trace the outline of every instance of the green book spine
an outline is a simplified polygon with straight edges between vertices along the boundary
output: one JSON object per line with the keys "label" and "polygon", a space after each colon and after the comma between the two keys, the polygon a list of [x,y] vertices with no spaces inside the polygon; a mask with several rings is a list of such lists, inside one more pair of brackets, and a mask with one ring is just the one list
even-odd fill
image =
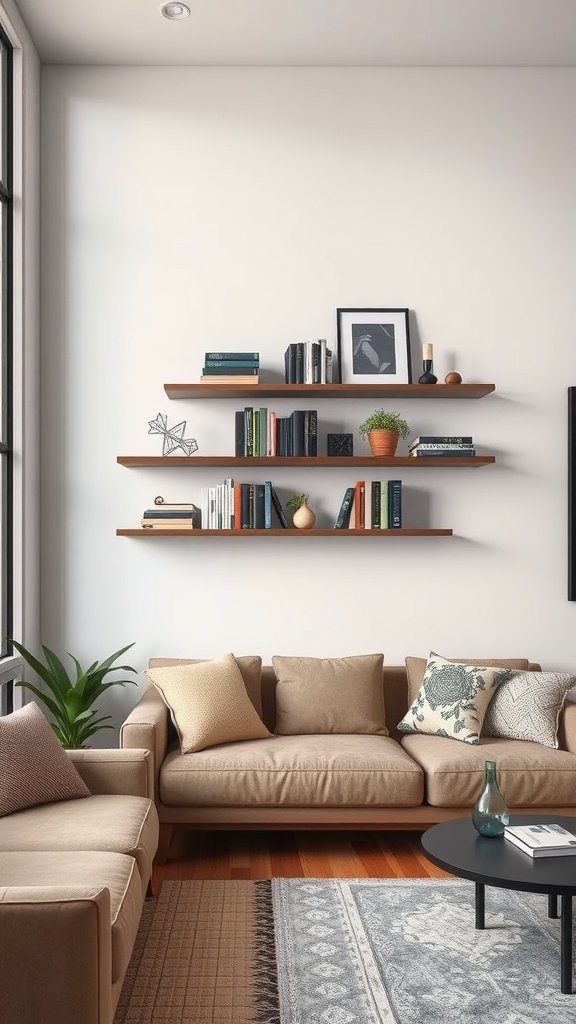
{"label": "green book spine", "polygon": [[252,433],[253,443],[251,455],[256,458],[259,454],[259,415],[258,410],[254,409],[253,412],[253,429]]}
{"label": "green book spine", "polygon": [[388,514],[388,481],[381,481],[380,485],[381,489],[380,516],[380,529],[389,529]]}

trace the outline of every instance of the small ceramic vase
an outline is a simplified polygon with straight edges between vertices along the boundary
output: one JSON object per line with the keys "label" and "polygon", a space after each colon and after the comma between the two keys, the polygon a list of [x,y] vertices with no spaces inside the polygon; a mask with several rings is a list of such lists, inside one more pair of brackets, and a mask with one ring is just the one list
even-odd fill
{"label": "small ceramic vase", "polygon": [[316,520],[316,516],[313,510],[308,505],[305,500],[295,512],[294,512],[292,520],[293,526],[298,529],[311,529],[314,525]]}

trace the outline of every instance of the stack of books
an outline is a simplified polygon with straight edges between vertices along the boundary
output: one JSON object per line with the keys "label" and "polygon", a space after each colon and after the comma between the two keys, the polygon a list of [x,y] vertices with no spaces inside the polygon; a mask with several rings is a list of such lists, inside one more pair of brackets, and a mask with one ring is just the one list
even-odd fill
{"label": "stack of books", "polygon": [[141,526],[146,529],[172,529],[191,530],[194,526],[194,515],[197,511],[195,504],[170,504],[162,503],[144,511],[141,521]]}
{"label": "stack of books", "polygon": [[416,457],[455,457],[459,456],[472,457],[476,455],[473,438],[469,436],[422,435],[416,438],[410,445],[410,455]]}
{"label": "stack of books", "polygon": [[256,409],[251,407],[247,407],[235,413],[235,456],[241,457],[291,456],[310,457],[317,456],[317,410],[296,410],[286,417],[278,417],[276,413],[265,408]]}
{"label": "stack of books", "polygon": [[201,511],[203,529],[233,530],[256,529],[273,529],[273,510],[282,528],[287,528],[288,524],[278,496],[270,481],[256,484],[248,483],[238,483],[230,478],[220,485],[202,489]]}
{"label": "stack of books", "polygon": [[388,481],[359,481],[353,486],[346,489],[335,524],[334,529],[400,529],[402,525],[402,480],[390,480]]}
{"label": "stack of books", "polygon": [[529,856],[535,859],[546,857],[576,855],[576,835],[568,831],[558,824],[553,823],[549,824],[538,824],[523,826],[506,826],[504,833],[505,838],[516,847]]}
{"label": "stack of books", "polygon": [[212,384],[224,384],[231,383],[252,385],[259,383],[259,352],[207,352],[205,356],[204,366],[202,371],[201,382],[208,382]]}
{"label": "stack of books", "polygon": [[332,383],[333,377],[333,357],[332,352],[327,346],[326,338],[320,340],[290,344],[285,353],[285,383],[292,384],[315,384]]}

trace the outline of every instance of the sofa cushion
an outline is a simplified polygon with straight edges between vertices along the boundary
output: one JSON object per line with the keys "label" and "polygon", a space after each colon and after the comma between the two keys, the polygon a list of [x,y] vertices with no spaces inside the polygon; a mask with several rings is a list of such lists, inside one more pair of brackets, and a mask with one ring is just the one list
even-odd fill
{"label": "sofa cushion", "polygon": [[138,870],[132,858],[119,854],[96,852],[32,852],[0,853],[0,877],[3,886],[65,886],[77,885],[108,888],[111,900],[112,984],[122,978],[128,966],[137,932],[142,908],[142,894]]}
{"label": "sofa cushion", "polygon": [[418,806],[423,800],[423,778],[421,770],[393,739],[374,735],[325,735],[277,736],[257,743],[247,742],[224,745],[184,756],[176,750],[168,754],[160,772],[160,792],[162,803],[173,806],[319,806]]}
{"label": "sofa cushion", "polygon": [[21,709],[0,719],[0,816],[9,815],[22,809],[59,800],[67,800],[90,796],[89,790],[68,758],[44,715],[35,703],[30,703]]}
{"label": "sofa cushion", "polygon": [[483,735],[495,737],[529,740],[554,748],[559,746],[557,736],[559,719],[568,691],[576,685],[576,676],[567,673],[510,671],[499,685],[488,707],[483,724]]}
{"label": "sofa cushion", "polygon": [[[262,660],[261,656],[234,656],[241,673],[247,693],[258,715],[262,718],[262,691],[261,680]],[[155,668],[177,666],[191,664],[197,664],[210,659],[174,658],[154,658],[149,661],[149,668]]]}
{"label": "sofa cushion", "polygon": [[146,670],[146,674],[159,691],[168,708],[179,737],[182,753],[195,752],[217,744],[242,740],[254,740],[269,737],[270,733],[265,727],[248,696],[238,664],[232,654],[228,654],[219,659],[191,664]]}
{"label": "sofa cushion", "polygon": [[426,802],[437,807],[471,807],[480,795],[484,782],[486,760],[495,760],[500,788],[509,807],[576,806],[576,754],[550,749],[534,742],[482,737],[478,746],[456,743],[452,740],[436,736],[412,735],[402,739],[402,747],[425,770]]}
{"label": "sofa cushion", "polygon": [[[405,661],[408,683],[408,696],[410,705],[415,700],[422,684],[427,664],[427,658],[406,657]],[[462,664],[475,665],[486,667],[501,667],[518,670],[527,671],[531,667],[530,662],[526,659],[477,659],[453,658],[448,660]]]}
{"label": "sofa cushion", "polygon": [[17,851],[69,852],[96,851],[128,855],[135,859],[143,884],[147,885],[152,862],[158,843],[158,817],[154,806],[147,798],[113,795],[98,795],[86,800],[69,801],[36,807],[0,819],[0,852]]}
{"label": "sofa cushion", "polygon": [[385,723],[382,676],[383,654],[376,654],[333,659],[275,656],[272,660],[278,682],[276,689],[276,732],[282,735],[336,733],[341,734],[365,733],[389,735]]}
{"label": "sofa cushion", "polygon": [[421,733],[447,737],[474,745],[478,744],[485,713],[495,688],[508,670],[453,662],[432,652],[429,656],[421,687],[410,708],[398,726],[398,730],[403,733]]}

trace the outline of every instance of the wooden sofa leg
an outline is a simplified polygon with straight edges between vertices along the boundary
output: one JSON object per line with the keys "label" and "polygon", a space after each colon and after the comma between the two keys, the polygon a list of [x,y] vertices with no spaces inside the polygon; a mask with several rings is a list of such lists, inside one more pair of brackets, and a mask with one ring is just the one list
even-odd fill
{"label": "wooden sofa leg", "polygon": [[155,864],[159,866],[164,866],[167,862],[170,849],[174,833],[174,825],[170,824],[161,823],[159,831],[159,842],[157,852],[155,858]]}

